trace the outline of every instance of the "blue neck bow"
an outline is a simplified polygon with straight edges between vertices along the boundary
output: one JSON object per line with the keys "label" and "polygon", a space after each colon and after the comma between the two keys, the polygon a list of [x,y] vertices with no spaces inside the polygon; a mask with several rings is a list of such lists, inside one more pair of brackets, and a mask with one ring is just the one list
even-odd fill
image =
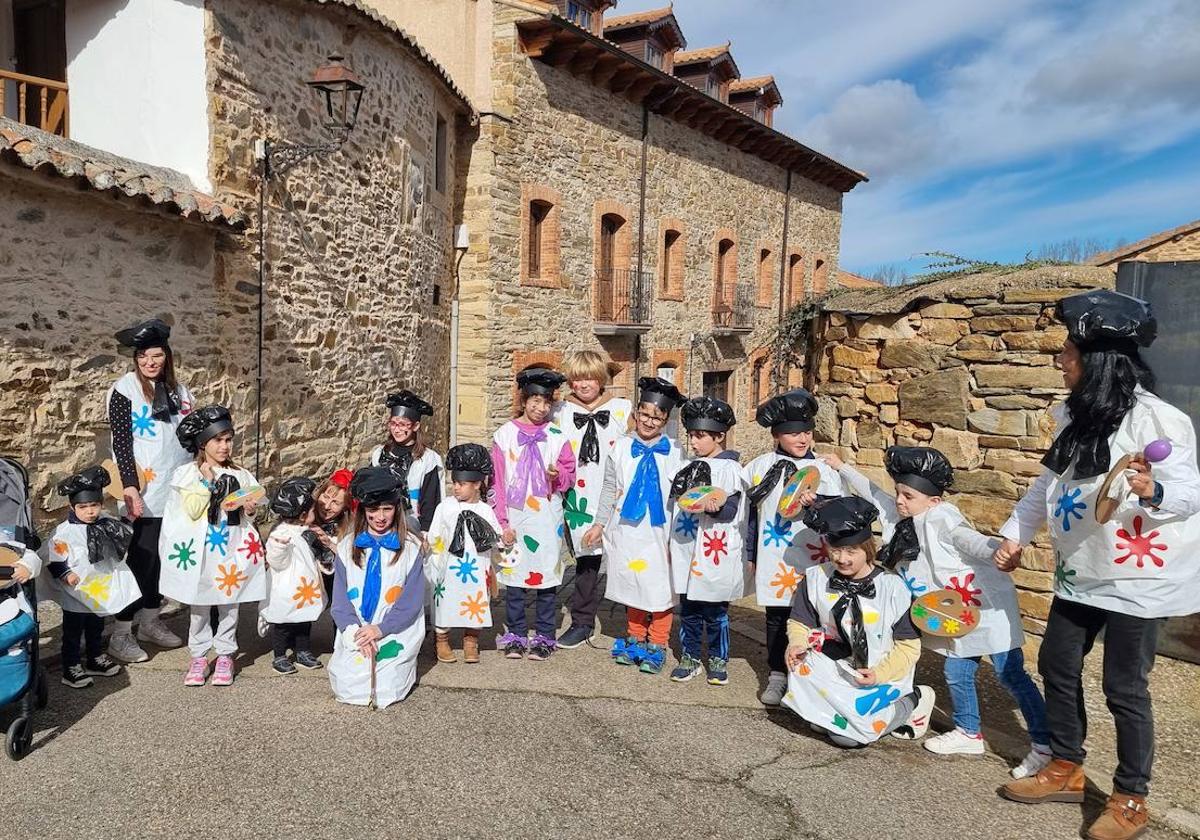
{"label": "blue neck bow", "polygon": [[364,623],[371,623],[380,599],[382,584],[382,568],[381,549],[386,549],[394,552],[399,550],[401,546],[400,538],[393,530],[379,537],[365,531],[355,537],[354,545],[358,548],[370,550],[365,569],[365,574],[359,611],[360,616]]}
{"label": "blue neck bow", "polygon": [[655,455],[667,455],[670,451],[670,441],[665,437],[660,437],[657,443],[649,447],[639,439],[635,438],[632,442],[632,456],[639,459],[632,484],[629,489],[621,509],[621,517],[638,523],[649,512],[651,525],[657,527],[664,525],[666,521],[659,471]]}

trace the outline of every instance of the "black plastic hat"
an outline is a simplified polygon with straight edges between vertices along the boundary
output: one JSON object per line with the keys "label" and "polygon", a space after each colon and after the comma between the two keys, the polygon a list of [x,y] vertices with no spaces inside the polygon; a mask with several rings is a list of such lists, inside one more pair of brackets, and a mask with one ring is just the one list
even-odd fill
{"label": "black plastic hat", "polygon": [[932,496],[941,496],[953,482],[954,471],[946,456],[938,450],[930,447],[904,446],[890,446],[885,453],[885,468],[896,483],[905,485],[921,493]]}
{"label": "black plastic hat", "polygon": [[566,377],[559,372],[541,368],[534,368],[520,371],[516,377],[516,382],[521,392],[527,396],[544,396],[553,398],[558,388],[566,382]]}
{"label": "black plastic hat", "polygon": [[1100,289],[1060,299],[1055,309],[1055,316],[1066,325],[1070,339],[1081,351],[1112,349],[1131,350],[1134,346],[1149,347],[1156,338],[1157,322],[1147,301],[1114,291]]}
{"label": "black plastic hat", "polygon": [[270,502],[270,509],[280,517],[289,519],[303,517],[313,507],[316,482],[303,476],[285,479],[276,490]]}
{"label": "black plastic hat", "polygon": [[153,347],[167,347],[171,332],[171,327],[159,319],[150,319],[134,326],[117,332],[114,336],[121,345],[138,350],[142,350]]}
{"label": "black plastic hat", "polygon": [[207,441],[226,431],[233,431],[233,425],[230,413],[225,407],[213,404],[201,407],[193,410],[182,419],[176,429],[176,436],[185,450],[196,455]]}
{"label": "black plastic hat", "polygon": [[57,486],[58,494],[67,497],[71,505],[102,501],[104,488],[110,484],[111,480],[110,475],[104,467],[98,465],[90,467],[63,480]]}
{"label": "black plastic hat", "polygon": [[643,377],[638,380],[639,398],[639,404],[649,403],[657,406],[669,415],[674,408],[685,401],[686,397],[678,390],[674,384],[660,377]]}
{"label": "black plastic hat", "polygon": [[405,417],[414,421],[419,422],[422,416],[433,416],[433,407],[427,402],[409,390],[402,390],[387,396],[386,403],[391,412],[391,416]]}
{"label": "black plastic hat", "polygon": [[803,524],[824,536],[830,546],[844,546],[855,545],[868,541],[872,536],[872,523],[878,518],[878,509],[870,502],[858,496],[847,496],[817,501],[807,508],[803,516]]}
{"label": "black plastic hat", "polygon": [[387,467],[363,467],[356,471],[350,483],[350,493],[362,506],[369,507],[384,504],[402,504],[406,499],[407,495],[403,480]]}
{"label": "black plastic hat", "polygon": [[706,395],[687,399],[680,408],[680,418],[687,431],[727,432],[736,422],[734,411],[728,403]]}
{"label": "black plastic hat", "polygon": [[448,451],[446,459],[446,467],[450,472],[452,481],[482,481],[493,472],[490,454],[487,448],[474,442],[455,446]]}
{"label": "black plastic hat", "polygon": [[788,433],[810,431],[814,428],[818,405],[814,396],[806,389],[798,388],[771,398],[759,406],[756,412],[755,420],[759,425],[770,429],[775,433]]}

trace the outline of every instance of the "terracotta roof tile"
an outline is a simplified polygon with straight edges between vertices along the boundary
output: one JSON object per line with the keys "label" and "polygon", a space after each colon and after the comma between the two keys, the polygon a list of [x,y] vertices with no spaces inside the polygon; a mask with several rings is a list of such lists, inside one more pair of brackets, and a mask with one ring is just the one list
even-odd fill
{"label": "terracotta roof tile", "polygon": [[1097,255],[1088,261],[1088,265],[1103,266],[1111,264],[1168,241],[1200,230],[1200,218],[1179,226],[1157,233],[1136,242]]}
{"label": "terracotta roof tile", "polygon": [[775,80],[772,74],[734,80],[730,86],[730,92],[732,93],[752,91],[775,84]]}
{"label": "terracotta roof tile", "polygon": [[673,14],[673,7],[669,5],[667,7],[605,18],[604,23],[605,30],[623,28],[656,22]]}
{"label": "terracotta roof tile", "polygon": [[675,66],[703,61],[710,61],[724,54],[730,54],[731,42],[727,40],[726,44],[688,51],[677,52],[674,57]]}
{"label": "terracotta roof tile", "polygon": [[186,177],[177,172],[132,161],[0,117],[0,160],[36,171],[43,171],[65,179],[83,181],[97,191],[115,193],[134,198],[143,198],[152,204],[189,220],[213,223],[240,230],[247,226],[247,215],[239,209],[193,189]]}
{"label": "terracotta roof tile", "polygon": [[855,289],[866,288],[876,288],[885,286],[882,282],[847,271],[843,270],[838,272],[837,281],[839,286],[843,288]]}

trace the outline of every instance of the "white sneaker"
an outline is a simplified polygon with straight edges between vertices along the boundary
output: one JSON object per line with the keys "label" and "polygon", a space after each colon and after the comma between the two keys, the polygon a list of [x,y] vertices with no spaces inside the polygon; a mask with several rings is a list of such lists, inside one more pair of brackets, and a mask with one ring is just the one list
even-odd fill
{"label": "white sneaker", "polygon": [[788,682],[786,673],[771,671],[769,675],[767,686],[759,696],[760,702],[766,706],[775,707],[780,706],[787,689]]}
{"label": "white sneaker", "polygon": [[928,732],[931,716],[934,708],[936,696],[931,686],[919,685],[916,689],[919,699],[908,720],[891,732],[892,737],[903,740],[917,740],[925,736]]}
{"label": "white sneaker", "polygon": [[160,648],[177,648],[183,645],[183,640],[169,629],[162,621],[157,614],[145,614],[140,616],[137,631],[137,640],[141,642],[148,642]]}
{"label": "white sneaker", "polygon": [[929,739],[924,742],[925,749],[938,755],[984,755],[987,745],[981,735],[972,736],[956,728],[943,734]]}
{"label": "white sneaker", "polygon": [[1053,759],[1049,745],[1032,744],[1032,749],[1021,762],[1009,772],[1014,779],[1020,779],[1035,775],[1047,766]]}
{"label": "white sneaker", "polygon": [[270,626],[266,619],[260,613],[257,617],[256,631],[260,638],[266,638],[270,630]]}
{"label": "white sneaker", "polygon": [[127,663],[139,663],[148,661],[149,657],[145,651],[141,648],[131,634],[120,634],[114,633],[110,639],[107,651],[109,655],[118,660]]}

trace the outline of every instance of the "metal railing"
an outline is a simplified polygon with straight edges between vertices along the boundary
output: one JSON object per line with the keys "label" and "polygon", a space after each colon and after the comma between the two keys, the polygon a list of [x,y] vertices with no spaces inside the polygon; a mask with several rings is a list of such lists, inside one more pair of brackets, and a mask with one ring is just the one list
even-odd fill
{"label": "metal railing", "polygon": [[624,269],[598,269],[595,275],[593,292],[594,298],[594,319],[597,323],[621,326],[641,326],[650,324],[650,294],[653,287],[653,278],[649,272]]}
{"label": "metal railing", "polygon": [[716,330],[739,332],[752,330],[754,324],[755,306],[755,290],[750,284],[739,284],[735,286],[730,285],[720,290],[719,296],[714,299],[712,312],[713,326]]}
{"label": "metal railing", "polygon": [[[69,104],[67,83],[44,78],[26,75],[6,70],[0,70],[0,116],[9,116],[20,124],[29,125],[50,133],[65,137],[69,136]],[[11,115],[8,108],[15,103],[15,110]]]}

